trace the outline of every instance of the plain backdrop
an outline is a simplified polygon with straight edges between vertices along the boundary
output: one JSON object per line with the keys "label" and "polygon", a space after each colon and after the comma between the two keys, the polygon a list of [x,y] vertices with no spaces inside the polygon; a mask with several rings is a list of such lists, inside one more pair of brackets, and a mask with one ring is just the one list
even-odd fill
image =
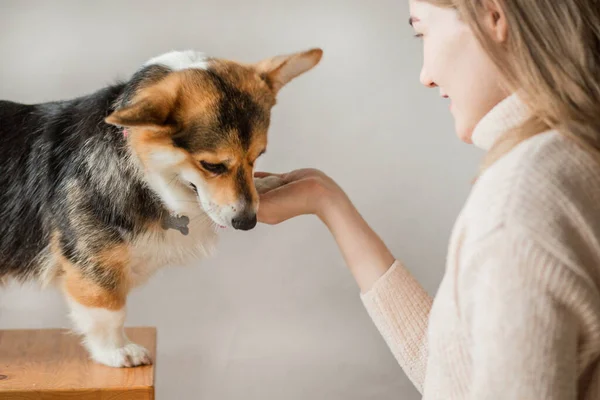
{"label": "plain backdrop", "polygon": [[[343,186],[366,219],[433,296],[441,279],[450,231],[468,193],[481,153],[456,139],[446,101],[420,85],[421,45],[408,27],[408,2],[396,0],[305,0],[301,2],[274,0],[65,1],[0,0],[0,98],[29,103],[63,99],[87,94],[118,79],[127,79],[145,60],[169,50],[193,48],[215,56],[248,62],[318,46],[324,49],[322,64],[285,87],[273,112],[268,152],[258,169],[280,172],[308,166],[325,170]],[[158,329],[157,399],[340,399],[415,399],[419,397],[372,324],[361,303],[358,290],[328,232],[315,217],[302,217],[275,227],[261,226],[248,233],[225,231],[216,256],[186,267],[166,268],[129,298],[127,325],[155,325]],[[30,286],[0,288],[0,328],[67,327],[66,308],[58,291]]]}

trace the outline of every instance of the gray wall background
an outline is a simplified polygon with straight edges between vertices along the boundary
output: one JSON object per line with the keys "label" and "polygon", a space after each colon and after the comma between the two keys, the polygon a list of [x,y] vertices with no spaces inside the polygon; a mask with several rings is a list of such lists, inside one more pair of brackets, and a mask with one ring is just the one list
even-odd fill
{"label": "gray wall background", "polygon": [[[273,115],[269,151],[258,169],[282,171],[308,166],[325,170],[345,188],[362,213],[432,295],[443,273],[446,248],[452,224],[464,201],[481,154],[455,138],[452,120],[436,90],[425,90],[418,82],[421,59],[420,42],[412,38],[406,2],[391,0],[305,0],[301,2],[268,0],[64,1],[0,0],[0,98],[26,102],[39,102],[84,95],[118,79],[127,77],[146,59],[169,50],[192,48],[220,57],[250,61],[320,45],[325,51],[321,65],[283,89]],[[188,267],[166,268],[130,297],[127,325],[155,325],[159,332],[157,383],[158,399],[413,399],[420,398],[393,358],[361,305],[356,285],[344,265],[332,238],[316,218],[302,217],[276,227],[261,226],[250,233],[225,232],[217,256]],[[15,286],[0,289],[0,328],[67,327],[66,308],[57,290]]]}

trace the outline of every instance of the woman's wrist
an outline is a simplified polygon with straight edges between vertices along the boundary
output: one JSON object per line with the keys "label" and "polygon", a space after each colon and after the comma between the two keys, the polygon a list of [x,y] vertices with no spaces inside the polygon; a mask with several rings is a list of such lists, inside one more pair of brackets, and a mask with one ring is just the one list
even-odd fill
{"label": "woman's wrist", "polygon": [[326,225],[331,229],[331,224],[333,224],[335,220],[345,215],[348,216],[357,212],[357,211],[349,198],[341,189],[335,188],[322,194],[319,206],[316,213],[319,218]]}
{"label": "woman's wrist", "polygon": [[393,256],[381,239],[369,226],[344,192],[340,190],[324,198],[318,215],[331,232],[339,246],[343,256],[349,268],[363,293],[368,292],[378,279],[383,276],[395,260]]}

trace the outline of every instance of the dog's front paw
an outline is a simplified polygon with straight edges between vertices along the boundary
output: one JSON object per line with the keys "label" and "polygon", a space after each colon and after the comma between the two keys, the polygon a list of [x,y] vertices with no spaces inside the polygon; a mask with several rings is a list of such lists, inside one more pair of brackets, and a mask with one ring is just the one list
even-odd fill
{"label": "dog's front paw", "polygon": [[262,194],[281,186],[286,182],[278,176],[270,175],[262,178],[254,178],[254,182],[257,190],[259,194]]}
{"label": "dog's front paw", "polygon": [[142,365],[150,365],[152,362],[149,351],[143,347],[134,343],[129,343],[122,347],[113,349],[104,349],[93,352],[92,357],[96,362],[112,367],[122,368],[123,367],[134,367]]}

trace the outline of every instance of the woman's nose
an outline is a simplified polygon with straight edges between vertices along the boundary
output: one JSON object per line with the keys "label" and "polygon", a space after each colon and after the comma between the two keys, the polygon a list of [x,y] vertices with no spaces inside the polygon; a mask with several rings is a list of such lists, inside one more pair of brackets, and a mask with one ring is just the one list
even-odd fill
{"label": "woman's nose", "polygon": [[420,77],[420,82],[425,86],[429,88],[433,88],[437,86],[434,81],[430,78],[424,66],[421,70]]}

